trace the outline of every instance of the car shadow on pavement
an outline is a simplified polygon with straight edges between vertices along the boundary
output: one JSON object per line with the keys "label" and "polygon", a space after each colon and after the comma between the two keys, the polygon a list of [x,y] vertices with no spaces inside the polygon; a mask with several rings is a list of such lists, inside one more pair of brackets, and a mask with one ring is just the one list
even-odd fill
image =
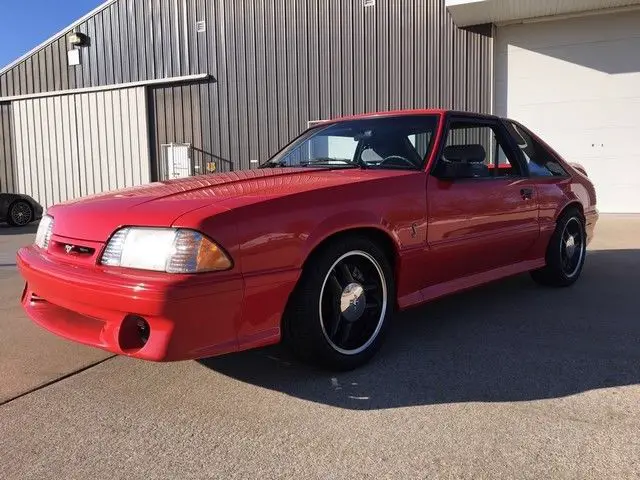
{"label": "car shadow on pavement", "polygon": [[5,223],[0,223],[0,236],[9,235],[13,235],[36,234],[39,222],[35,222],[27,225],[23,227],[14,227],[9,225]]}
{"label": "car shadow on pavement", "polygon": [[299,363],[278,346],[202,360],[200,364],[229,377],[306,400],[344,408],[366,410],[458,402],[502,402],[535,400],[562,397],[594,389],[640,384],[640,250],[604,250],[589,252],[582,278],[572,288],[552,289],[538,286],[526,275],[499,282],[471,291],[455,295],[398,315],[385,345],[371,363],[351,372],[335,373],[318,370]]}

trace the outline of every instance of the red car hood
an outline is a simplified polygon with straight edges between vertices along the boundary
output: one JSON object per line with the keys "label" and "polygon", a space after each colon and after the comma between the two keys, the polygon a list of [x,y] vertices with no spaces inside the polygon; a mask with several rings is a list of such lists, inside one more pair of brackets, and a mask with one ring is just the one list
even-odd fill
{"label": "red car hood", "polygon": [[54,234],[70,238],[103,242],[119,227],[132,225],[143,226],[170,226],[182,215],[207,206],[207,215],[226,211],[235,206],[239,197],[251,197],[252,202],[259,201],[303,191],[348,183],[372,177],[379,177],[385,173],[379,170],[339,169],[335,170],[300,168],[273,168],[207,175],[150,184],[77,199],[56,205],[47,212],[55,218]]}

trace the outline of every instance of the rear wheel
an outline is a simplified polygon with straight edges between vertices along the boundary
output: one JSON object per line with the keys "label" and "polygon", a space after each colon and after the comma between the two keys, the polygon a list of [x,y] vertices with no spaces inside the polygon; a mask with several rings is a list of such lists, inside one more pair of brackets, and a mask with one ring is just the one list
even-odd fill
{"label": "rear wheel", "polygon": [[364,237],[354,236],[341,239],[327,246],[313,256],[304,270],[300,281],[292,295],[283,320],[284,341],[298,357],[332,369],[343,370],[353,369],[367,362],[379,349],[389,325],[395,303],[395,289],[392,269],[382,249],[375,243]]}
{"label": "rear wheel", "polygon": [[558,220],[556,228],[550,240],[546,255],[546,266],[531,273],[533,279],[540,284],[559,287],[569,286],[576,282],[582,271],[586,255],[586,237],[585,222],[583,217],[577,209],[570,209],[563,213]]}
{"label": "rear wheel", "polygon": [[7,219],[8,223],[13,226],[23,226],[28,225],[34,218],[32,206],[27,202],[23,200],[18,200],[10,205],[8,212]]}

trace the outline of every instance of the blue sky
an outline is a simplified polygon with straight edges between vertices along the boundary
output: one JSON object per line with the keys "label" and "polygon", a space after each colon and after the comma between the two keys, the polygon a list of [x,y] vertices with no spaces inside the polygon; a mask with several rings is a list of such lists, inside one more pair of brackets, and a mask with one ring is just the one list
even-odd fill
{"label": "blue sky", "polygon": [[4,0],[0,9],[0,69],[24,54],[90,11],[103,2],[102,0]]}

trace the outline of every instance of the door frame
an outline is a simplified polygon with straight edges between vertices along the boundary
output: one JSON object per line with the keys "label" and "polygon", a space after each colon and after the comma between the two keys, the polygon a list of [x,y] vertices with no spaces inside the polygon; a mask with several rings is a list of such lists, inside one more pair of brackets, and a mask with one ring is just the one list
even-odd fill
{"label": "door frame", "polygon": [[[495,117],[462,113],[453,113],[447,116],[436,158],[431,169],[428,173],[425,194],[427,198],[427,249],[434,264],[440,264],[443,259],[456,257],[461,254],[464,259],[466,254],[473,258],[476,250],[486,248],[495,241],[500,242],[512,237],[527,238],[527,246],[523,247],[524,252],[534,244],[539,232],[539,216],[538,197],[534,180],[530,176],[527,164],[500,118]],[[437,194],[436,190],[442,185],[440,182],[462,189],[473,189],[474,184],[486,192],[492,183],[510,186],[504,191],[510,195],[514,195],[514,190],[529,188],[534,192],[531,200],[521,200],[533,202],[527,207],[523,207],[523,211],[529,212],[526,223],[530,226],[523,230],[522,226],[503,228],[499,234],[495,231],[477,232],[469,231],[463,234],[461,229],[458,234],[448,239],[433,231],[434,226],[433,221],[437,221],[438,212],[434,212],[435,204],[429,201],[429,196]],[[442,160],[442,155],[453,123],[457,122],[491,128],[509,161],[520,167],[520,172],[516,175],[450,179],[441,178],[435,170]],[[462,277],[446,278],[440,280],[457,282],[469,275],[481,275],[486,271],[498,268],[511,268],[511,256],[515,262],[518,256],[514,250],[513,254],[508,254],[506,263],[499,262],[461,273]],[[458,228],[464,229],[468,227],[464,218],[457,217]],[[498,155],[493,158],[494,165],[498,165]]]}
{"label": "door frame", "polygon": [[[530,178],[528,166],[519,148],[507,130],[503,122],[502,118],[491,115],[475,114],[464,112],[447,112],[443,120],[444,124],[442,135],[442,140],[438,148],[435,159],[427,173],[435,178],[439,178],[435,172],[442,159],[442,154],[451,128],[451,124],[457,121],[461,121],[471,124],[485,125],[491,127],[495,127],[495,131],[499,136],[499,140],[503,141],[508,147],[512,156],[518,164],[521,172],[520,178]],[[479,181],[494,180],[500,177],[486,177],[484,178],[465,178],[457,179],[454,181]],[[509,152],[504,152],[508,156]],[[497,162],[497,155],[495,160]]]}

